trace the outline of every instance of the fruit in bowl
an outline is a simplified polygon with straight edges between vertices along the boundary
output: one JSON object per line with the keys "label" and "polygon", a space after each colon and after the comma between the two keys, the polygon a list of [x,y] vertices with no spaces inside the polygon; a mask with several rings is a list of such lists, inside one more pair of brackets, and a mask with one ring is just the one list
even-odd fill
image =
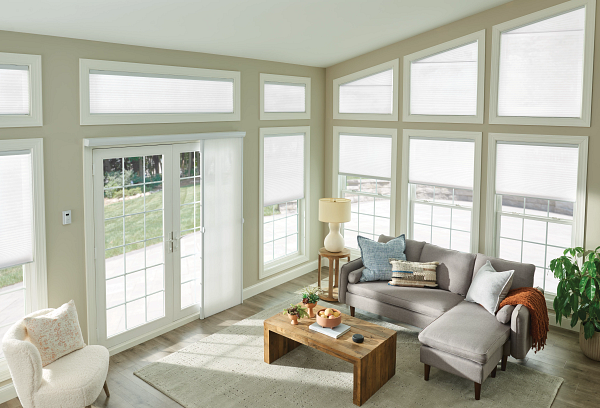
{"label": "fruit in bowl", "polygon": [[338,326],[341,322],[342,318],[339,310],[331,308],[327,308],[321,310],[317,313],[316,320],[318,324],[322,327],[327,327],[332,328]]}

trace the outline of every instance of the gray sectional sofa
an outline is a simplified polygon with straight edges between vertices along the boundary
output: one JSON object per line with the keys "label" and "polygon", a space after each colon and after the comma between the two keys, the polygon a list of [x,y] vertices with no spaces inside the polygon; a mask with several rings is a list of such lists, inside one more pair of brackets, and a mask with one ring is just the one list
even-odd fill
{"label": "gray sectional sofa", "polygon": [[[339,284],[339,302],[350,306],[352,316],[357,308],[422,328],[419,338],[421,344],[420,357],[424,367],[424,378],[428,380],[431,365],[438,368],[473,381],[475,386],[475,398],[479,400],[481,385],[488,376],[495,377],[497,366],[501,361],[501,369],[505,372],[508,354],[520,360],[524,358],[531,347],[530,315],[528,309],[519,304],[514,310],[509,323],[504,324],[478,304],[464,301],[474,275],[488,260],[497,271],[514,270],[512,289],[533,286],[535,265],[512,262],[479,254],[465,253],[446,249],[422,242],[407,239],[405,254],[408,261],[423,262],[438,261],[437,276],[440,289],[390,286],[387,281],[359,282],[364,267],[360,258],[346,264],[340,269]],[[381,235],[378,242],[386,242],[393,238]]]}

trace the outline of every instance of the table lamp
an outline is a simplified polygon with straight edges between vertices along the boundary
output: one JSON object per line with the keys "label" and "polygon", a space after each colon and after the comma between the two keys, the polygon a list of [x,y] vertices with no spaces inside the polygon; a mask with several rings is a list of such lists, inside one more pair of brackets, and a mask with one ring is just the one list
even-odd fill
{"label": "table lamp", "polygon": [[350,222],[351,218],[351,200],[343,198],[322,198],[319,202],[319,221],[329,223],[330,232],[326,237],[324,241],[325,249],[330,252],[341,252],[345,246],[344,238],[340,233],[340,223]]}

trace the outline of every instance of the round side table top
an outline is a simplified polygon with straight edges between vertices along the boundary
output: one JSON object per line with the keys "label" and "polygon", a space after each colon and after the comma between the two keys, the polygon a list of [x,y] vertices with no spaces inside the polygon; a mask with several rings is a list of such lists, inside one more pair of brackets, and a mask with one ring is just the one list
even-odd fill
{"label": "round side table top", "polygon": [[338,252],[331,252],[327,251],[324,247],[319,250],[319,255],[324,256],[330,258],[342,258],[349,257],[350,255],[350,251],[348,248],[344,248],[342,251]]}

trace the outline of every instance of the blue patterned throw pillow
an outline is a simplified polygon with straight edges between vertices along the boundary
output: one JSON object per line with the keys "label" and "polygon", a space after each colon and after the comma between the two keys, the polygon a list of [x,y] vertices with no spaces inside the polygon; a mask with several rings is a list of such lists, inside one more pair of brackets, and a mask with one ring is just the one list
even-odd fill
{"label": "blue patterned throw pillow", "polygon": [[379,280],[390,281],[392,277],[392,266],[390,263],[390,258],[394,259],[407,260],[404,252],[406,247],[404,234],[385,243],[377,242],[362,236],[357,237],[359,247],[361,251],[362,261],[365,267],[359,282],[377,281]]}

